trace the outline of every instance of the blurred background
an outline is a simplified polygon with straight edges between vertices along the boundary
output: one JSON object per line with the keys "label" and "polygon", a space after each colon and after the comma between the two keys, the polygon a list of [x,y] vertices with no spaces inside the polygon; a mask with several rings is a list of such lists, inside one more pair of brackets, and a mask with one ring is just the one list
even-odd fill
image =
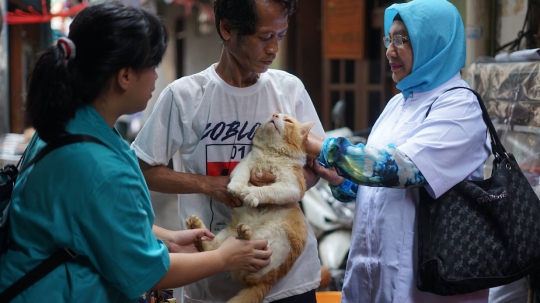
{"label": "blurred background", "polygon": [[[382,42],[384,10],[391,4],[406,1],[372,0],[300,0],[298,11],[291,17],[289,30],[280,46],[278,57],[271,67],[287,71],[299,77],[304,83],[327,130],[335,128],[332,122],[331,109],[339,100],[345,100],[347,111],[339,126],[346,126],[355,131],[368,128],[373,124],[387,102],[396,92]],[[39,52],[54,43],[58,37],[67,35],[72,18],[84,7],[105,0],[0,0],[0,113],[0,134],[13,133],[21,134],[30,126],[24,112],[28,73]],[[180,77],[201,71],[219,59],[221,43],[215,29],[211,0],[121,0],[132,4],[144,6],[161,16],[169,31],[171,40],[165,57],[158,70],[159,76],[153,98],[144,112],[120,118],[118,129],[130,140],[137,134],[151,112],[156,99],[167,84]],[[490,58],[524,49],[534,49],[540,47],[540,0],[450,0],[458,9],[462,16],[467,36],[467,60],[464,72],[480,58]]]}
{"label": "blurred background", "polygon": [[[368,137],[370,128],[392,95],[397,93],[385,55],[385,49],[382,42],[384,10],[391,4],[406,1],[374,0],[300,0],[298,11],[291,17],[288,32],[280,46],[280,51],[271,68],[282,69],[299,77],[303,82],[327,131],[344,128],[351,131],[351,136]],[[459,9],[466,31],[467,54],[466,65],[462,72],[463,78],[482,95],[506,148],[513,152],[533,185],[540,185],[539,151],[540,119],[540,81],[537,75],[540,71],[540,0],[449,0]],[[0,167],[18,160],[33,132],[25,112],[26,85],[29,72],[40,51],[53,44],[60,37],[68,35],[70,22],[83,7],[107,0],[0,0]],[[201,71],[219,59],[222,44],[215,28],[211,0],[121,0],[129,4],[144,6],[160,15],[169,31],[171,40],[163,61],[158,70],[159,77],[152,97],[145,111],[120,118],[115,126],[129,143],[133,140],[149,116],[160,93],[167,84],[180,77]],[[156,204],[176,204],[157,201],[175,201],[170,196],[155,194]],[[177,212],[167,206],[164,212],[168,217]],[[331,109],[340,107],[340,114],[336,116]],[[490,171],[489,160],[485,172]],[[161,205],[155,211],[161,213]]]}
{"label": "blurred background", "polygon": [[[312,99],[325,130],[362,142],[389,99],[397,93],[382,43],[384,10],[391,4],[407,1],[372,0],[299,0],[299,10],[291,17],[288,32],[281,44],[278,56],[271,67],[287,71],[301,78]],[[460,11],[466,32],[467,60],[461,75],[482,97],[506,149],[515,155],[525,175],[540,195],[540,42],[540,0],[449,0]],[[53,44],[60,37],[67,35],[72,18],[83,8],[105,0],[0,0],[0,167],[18,161],[33,133],[25,112],[26,86],[29,72],[40,51]],[[171,39],[163,61],[158,70],[159,77],[152,97],[145,111],[120,118],[115,126],[129,144],[133,140],[149,116],[160,93],[169,83],[183,76],[199,72],[220,59],[221,43],[215,29],[211,0],[121,0],[129,4],[144,6],[162,17]],[[318,238],[322,263],[330,270],[333,280],[324,286],[324,290],[340,290],[350,239],[353,205],[344,206],[332,198],[324,184],[318,184],[306,196],[303,202],[304,211]],[[177,196],[151,192],[157,225],[171,229],[179,228]],[[486,177],[491,174],[491,160],[487,160],[485,168]],[[331,242],[329,234],[336,235]]]}

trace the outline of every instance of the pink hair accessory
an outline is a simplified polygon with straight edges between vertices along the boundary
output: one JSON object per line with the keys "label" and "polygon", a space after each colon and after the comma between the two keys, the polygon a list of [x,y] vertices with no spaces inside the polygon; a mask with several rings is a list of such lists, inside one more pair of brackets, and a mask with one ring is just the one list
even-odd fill
{"label": "pink hair accessory", "polygon": [[64,59],[69,61],[75,58],[76,52],[75,43],[74,45],[73,41],[68,38],[64,37],[62,37],[57,40],[57,44],[60,48],[62,51],[64,55]]}

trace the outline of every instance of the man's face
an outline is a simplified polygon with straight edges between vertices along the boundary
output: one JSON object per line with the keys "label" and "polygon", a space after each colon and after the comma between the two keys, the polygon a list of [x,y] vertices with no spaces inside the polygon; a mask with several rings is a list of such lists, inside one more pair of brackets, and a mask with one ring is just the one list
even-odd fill
{"label": "man's face", "polygon": [[232,60],[239,69],[243,72],[250,72],[261,73],[266,72],[278,53],[280,43],[288,29],[288,17],[285,13],[282,4],[269,0],[257,0],[256,3],[257,12],[259,19],[257,26],[256,31],[253,35],[239,36],[237,30],[231,30],[231,38],[227,43],[227,47]]}

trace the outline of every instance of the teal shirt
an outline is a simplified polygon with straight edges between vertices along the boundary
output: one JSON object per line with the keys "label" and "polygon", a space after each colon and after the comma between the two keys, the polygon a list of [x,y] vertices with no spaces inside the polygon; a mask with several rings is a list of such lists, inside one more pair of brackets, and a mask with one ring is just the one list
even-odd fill
{"label": "teal shirt", "polygon": [[[74,134],[87,134],[102,140],[108,147],[89,142],[72,144],[53,151],[19,177],[13,192],[10,216],[10,238],[13,243],[7,253],[0,257],[0,290],[4,289],[57,250],[64,247],[70,248],[79,255],[76,259],[63,264],[18,296],[11,302],[138,302],[138,297],[157,283],[167,272],[169,265],[169,255],[164,243],[154,237],[152,230],[154,218],[148,189],[141,172],[134,152],[115,130],[111,129],[93,107],[87,106],[78,110],[75,118],[68,123],[67,131]],[[45,144],[35,135],[29,145],[25,162],[29,161]]]}

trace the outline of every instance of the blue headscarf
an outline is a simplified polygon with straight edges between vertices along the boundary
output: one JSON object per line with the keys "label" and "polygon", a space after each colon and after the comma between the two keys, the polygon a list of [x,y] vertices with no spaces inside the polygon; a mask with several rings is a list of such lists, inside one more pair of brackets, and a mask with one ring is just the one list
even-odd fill
{"label": "blue headscarf", "polygon": [[398,12],[408,31],[413,52],[413,63],[412,72],[398,83],[396,87],[401,90],[405,97],[409,97],[412,92],[424,92],[435,88],[453,77],[459,70],[465,66],[466,52],[464,26],[460,15],[456,7],[446,0],[414,0],[407,3],[399,4],[394,4],[386,9],[384,19],[384,25],[385,35],[387,35],[395,17]]}

